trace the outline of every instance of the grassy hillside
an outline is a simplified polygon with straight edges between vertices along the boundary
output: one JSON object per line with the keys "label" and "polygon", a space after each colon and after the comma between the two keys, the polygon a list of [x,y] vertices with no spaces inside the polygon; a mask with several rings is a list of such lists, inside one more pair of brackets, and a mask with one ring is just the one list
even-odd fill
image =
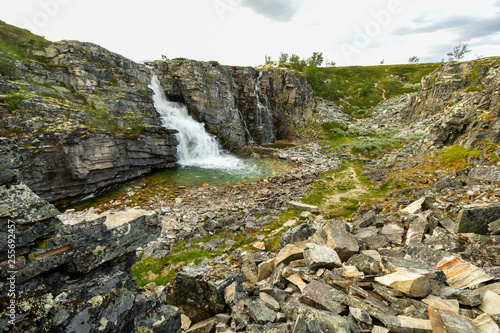
{"label": "grassy hillside", "polygon": [[313,85],[316,95],[325,99],[333,101],[344,107],[344,111],[356,117],[362,116],[371,110],[375,106],[386,99],[407,93],[417,92],[422,78],[422,77],[431,73],[441,64],[437,63],[430,63],[428,64],[416,64],[394,65],[337,67],[322,67],[318,68],[318,74],[319,84]]}
{"label": "grassy hillside", "polygon": [[16,26],[9,25],[0,20],[0,50],[4,57],[8,57],[14,59],[24,59],[30,57],[30,50],[39,50],[51,43],[42,37],[33,34],[27,30],[15,27]]}

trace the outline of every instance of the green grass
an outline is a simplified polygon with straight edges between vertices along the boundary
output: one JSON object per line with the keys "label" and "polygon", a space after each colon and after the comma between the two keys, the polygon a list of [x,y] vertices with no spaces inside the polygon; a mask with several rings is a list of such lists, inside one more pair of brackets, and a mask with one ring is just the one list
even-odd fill
{"label": "green grass", "polygon": [[176,265],[181,264],[181,266],[191,263],[199,264],[204,258],[212,258],[214,254],[207,250],[201,250],[197,248],[194,248],[181,253],[165,257],[161,259],[150,257],[140,260],[136,265],[132,266],[132,274],[139,287],[143,287],[149,283],[154,282],[158,285],[164,285],[171,281],[177,271],[174,269],[170,269],[170,265]]}
{"label": "green grass", "polygon": [[481,151],[472,148],[468,149],[461,145],[455,145],[448,147],[444,148],[440,151],[439,158],[442,165],[448,169],[453,170],[457,170],[462,169],[468,166],[468,157],[476,158],[481,155]]}
{"label": "green grass", "polygon": [[358,117],[363,116],[369,110],[378,104],[383,100],[383,90],[385,90],[385,98],[389,99],[396,96],[417,91],[422,77],[429,74],[441,64],[435,63],[429,64],[417,64],[374,66],[327,67],[322,67],[318,68],[319,83],[315,90],[316,95],[325,99],[333,101],[339,105],[343,106],[345,112]]}
{"label": "green grass", "polygon": [[50,44],[50,42],[39,36],[33,34],[27,30],[19,28],[9,25],[2,21],[0,21],[0,52],[2,52],[4,57],[7,57],[11,59],[21,60],[25,59],[32,58],[31,52],[34,50],[41,50]]}

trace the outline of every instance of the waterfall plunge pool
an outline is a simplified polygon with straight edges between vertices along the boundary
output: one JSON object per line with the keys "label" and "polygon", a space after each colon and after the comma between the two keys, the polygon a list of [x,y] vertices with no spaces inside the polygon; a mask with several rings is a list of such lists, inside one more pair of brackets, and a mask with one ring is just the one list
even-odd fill
{"label": "waterfall plunge pool", "polygon": [[[178,129],[177,138],[179,143],[177,147],[178,169],[161,171],[123,184],[113,186],[80,198],[65,200],[55,203],[56,207],[62,210],[70,208],[81,210],[92,207],[104,210],[124,206],[145,205],[154,201],[166,201],[176,196],[176,192],[179,186],[188,187],[200,187],[204,184],[211,186],[217,186],[256,181],[262,178],[266,178],[281,174],[290,168],[286,162],[275,158],[266,157],[254,158],[227,153],[220,146],[216,138],[205,131],[203,124],[197,122],[189,115],[186,106],[168,100],[157,76],[153,75],[150,87],[153,92],[153,99],[155,108],[160,116],[163,127]],[[264,142],[274,142],[275,138],[271,130],[274,126],[269,116],[269,107],[267,97],[263,95],[265,101],[264,106],[260,101],[260,81],[257,80],[256,89],[257,103],[261,117],[260,122],[271,132],[266,135]],[[275,142],[276,148],[281,144]]]}
{"label": "waterfall plunge pool", "polygon": [[253,182],[285,173],[292,168],[286,161],[273,157],[251,157],[238,154],[229,156],[237,159],[237,167],[210,166],[206,167],[196,166],[182,166],[176,169],[169,169],[155,172],[145,176],[120,184],[105,188],[85,196],[58,201],[54,204],[59,210],[74,209],[78,211],[93,207],[103,210],[118,208],[123,206],[132,207],[139,205],[146,205],[154,201],[169,201],[177,197],[177,192],[180,188],[195,189],[200,188],[205,184],[213,187]]}

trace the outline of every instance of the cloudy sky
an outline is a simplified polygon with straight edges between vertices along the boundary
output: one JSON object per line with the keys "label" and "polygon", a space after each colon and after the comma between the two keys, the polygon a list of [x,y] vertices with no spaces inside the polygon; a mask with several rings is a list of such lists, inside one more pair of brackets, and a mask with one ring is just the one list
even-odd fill
{"label": "cloudy sky", "polygon": [[256,66],[265,62],[265,55],[276,61],[281,52],[298,55],[304,59],[314,52],[323,52],[324,58],[339,65],[366,65],[407,63],[410,56],[418,56],[421,62],[440,62],[460,42],[467,43],[471,52],[466,55],[466,60],[484,56],[500,56],[500,0],[317,0],[83,0],[0,0],[0,19],[10,24],[26,28],[53,41],[72,39],[93,42],[137,61],[180,57],[202,60],[216,60],[223,64]]}

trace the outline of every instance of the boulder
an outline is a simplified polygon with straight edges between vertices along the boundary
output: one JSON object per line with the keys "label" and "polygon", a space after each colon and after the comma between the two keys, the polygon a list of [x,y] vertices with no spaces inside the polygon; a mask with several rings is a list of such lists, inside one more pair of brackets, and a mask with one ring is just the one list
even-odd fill
{"label": "boulder", "polygon": [[280,246],[282,249],[285,245],[307,240],[311,236],[317,231],[308,224],[304,223],[296,227],[288,230],[281,236],[280,242]]}
{"label": "boulder", "polygon": [[500,219],[500,204],[495,204],[491,205],[469,206],[464,207],[460,212],[457,219],[458,220],[457,227],[457,233],[475,233],[485,235],[489,234],[488,225],[491,223],[499,219]]}
{"label": "boulder", "polygon": [[254,297],[252,298],[247,298],[244,303],[245,308],[252,319],[258,324],[265,324],[274,322],[276,318],[276,312],[268,307],[264,301],[259,298]]}
{"label": "boulder", "polygon": [[333,313],[338,314],[344,311],[345,309],[342,303],[347,299],[347,295],[340,291],[319,281],[312,281],[302,290],[302,294],[300,298],[300,302],[309,306],[322,310],[328,311]]}
{"label": "boulder", "polygon": [[313,236],[313,240],[318,244],[328,246],[335,250],[342,262],[346,261],[353,255],[359,252],[359,245],[354,235],[347,231],[345,227],[349,228],[342,222],[335,221],[326,223],[322,229],[316,232]]}
{"label": "boulder", "polygon": [[189,265],[180,268],[174,280],[173,286],[174,290],[173,296],[176,303],[191,320],[196,323],[214,316],[219,313],[226,312],[227,306],[224,297],[225,289],[234,282],[241,284],[243,279],[242,273],[239,270],[228,264],[223,262],[212,262],[211,264]]}
{"label": "boulder", "polygon": [[311,270],[315,271],[320,268],[324,268],[328,269],[340,267],[342,264],[340,259],[337,253],[331,248],[327,246],[323,246],[312,243],[308,243],[306,248],[304,252],[304,257],[306,265]]}

